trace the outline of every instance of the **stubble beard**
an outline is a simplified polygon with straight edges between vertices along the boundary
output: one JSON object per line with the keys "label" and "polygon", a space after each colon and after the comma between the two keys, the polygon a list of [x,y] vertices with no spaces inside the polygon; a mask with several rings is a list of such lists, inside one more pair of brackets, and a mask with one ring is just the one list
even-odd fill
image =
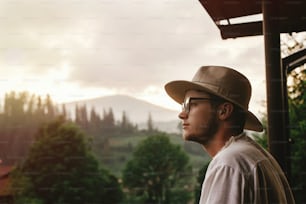
{"label": "stubble beard", "polygon": [[209,144],[213,139],[218,129],[219,124],[215,115],[213,115],[213,116],[206,124],[201,126],[198,128],[197,129],[196,133],[193,133],[189,135],[185,135],[185,133],[183,136],[185,140],[195,142],[205,146]]}

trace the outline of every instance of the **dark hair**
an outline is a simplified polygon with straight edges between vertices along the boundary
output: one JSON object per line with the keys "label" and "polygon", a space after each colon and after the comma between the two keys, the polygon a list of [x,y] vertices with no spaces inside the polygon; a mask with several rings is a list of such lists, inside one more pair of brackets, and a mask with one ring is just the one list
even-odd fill
{"label": "dark hair", "polygon": [[234,108],[233,107],[233,111],[230,117],[231,122],[232,120],[233,128],[237,134],[239,134],[243,131],[246,119],[246,111],[242,108],[235,104],[227,100],[217,96],[213,95],[211,95],[212,100],[213,99],[211,104],[214,109],[217,110],[220,105],[226,102],[233,104]]}
{"label": "dark hair", "polygon": [[240,107],[236,105],[234,105],[234,109],[232,113],[232,120],[235,125],[237,125],[237,129],[239,132],[240,134],[243,131],[246,119],[246,111],[244,110]]}

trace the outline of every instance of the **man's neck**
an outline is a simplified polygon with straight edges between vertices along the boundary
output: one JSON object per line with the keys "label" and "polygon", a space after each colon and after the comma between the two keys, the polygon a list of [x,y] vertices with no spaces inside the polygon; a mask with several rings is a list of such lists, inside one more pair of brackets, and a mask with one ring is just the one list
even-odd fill
{"label": "man's neck", "polygon": [[233,135],[232,133],[228,132],[218,132],[209,143],[205,144],[202,145],[205,151],[212,157],[213,157],[223,148],[226,143]]}

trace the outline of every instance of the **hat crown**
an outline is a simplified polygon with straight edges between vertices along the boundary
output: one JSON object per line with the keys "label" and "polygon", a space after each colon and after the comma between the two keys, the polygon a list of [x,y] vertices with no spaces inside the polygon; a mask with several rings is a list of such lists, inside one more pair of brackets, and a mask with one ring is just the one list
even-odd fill
{"label": "hat crown", "polygon": [[202,66],[196,73],[191,81],[204,87],[208,91],[213,94],[230,101],[244,109],[247,110],[251,95],[251,86],[249,80],[245,76],[231,68],[219,66]]}

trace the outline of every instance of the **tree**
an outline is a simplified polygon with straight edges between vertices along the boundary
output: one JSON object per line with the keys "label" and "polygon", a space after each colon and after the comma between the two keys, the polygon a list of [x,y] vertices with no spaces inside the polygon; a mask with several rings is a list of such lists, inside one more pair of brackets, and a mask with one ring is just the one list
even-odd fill
{"label": "tree", "polygon": [[42,126],[36,134],[36,140],[31,149],[24,163],[18,167],[15,174],[14,185],[18,191],[16,191],[17,203],[25,203],[34,200],[39,201],[44,204],[57,204],[61,203],[70,204],[99,203],[118,203],[122,198],[122,192],[116,178],[106,170],[99,167],[98,162],[94,157],[91,151],[89,140],[73,123],[66,122],[63,118],[59,119]]}
{"label": "tree", "polygon": [[66,105],[64,104],[62,104],[62,112],[61,114],[65,120],[66,119],[68,118],[66,107]]}
{"label": "tree", "polygon": [[13,127],[19,126],[20,124],[24,123],[25,117],[25,108],[24,108],[28,99],[29,95],[27,92],[23,92],[17,93],[13,91],[8,94],[5,94],[4,105],[4,115],[6,118],[7,122],[9,122],[12,126]]}
{"label": "tree", "polygon": [[153,132],[154,128],[153,121],[151,113],[150,112],[148,118],[147,122],[147,126],[148,132]]}
{"label": "tree", "polygon": [[75,119],[75,123],[84,129],[88,128],[89,120],[88,122],[88,117],[87,108],[85,104],[83,104],[83,105],[79,107],[80,106],[76,105],[75,112],[76,117]]}
{"label": "tree", "polygon": [[151,136],[141,142],[137,146],[132,158],[127,164],[123,172],[123,183],[129,190],[130,194],[135,196],[134,204],[136,200],[144,203],[187,203],[190,198],[190,194],[184,187],[188,187],[190,180],[187,181],[191,173],[191,169],[188,156],[181,150],[180,146],[172,144],[167,136],[163,134]]}
{"label": "tree", "polygon": [[[293,141],[290,148],[291,152],[291,182],[297,203],[306,203],[306,183],[305,185],[306,175],[305,171],[306,167],[306,163],[304,162],[306,159],[306,151],[305,153],[306,145],[306,102],[306,91],[305,93],[306,85],[306,65],[305,63],[299,67],[295,68],[289,75],[288,80],[289,109],[290,123],[290,136]],[[301,33],[292,33],[291,35],[287,34],[282,36],[282,54],[286,56],[305,48],[306,36]]]}
{"label": "tree", "polygon": [[289,99],[290,126],[290,135],[293,141],[291,148],[292,180],[292,185],[295,190],[295,194],[297,203],[306,203],[306,183],[305,185],[306,175],[305,171],[306,169],[306,163],[304,162],[306,159],[306,151],[305,153],[306,145],[306,109],[306,94],[305,90],[306,86],[306,71],[305,67],[297,71],[294,71],[291,75],[294,79],[294,83],[289,88],[289,93],[291,97]]}
{"label": "tree", "polygon": [[108,134],[113,132],[115,128],[115,119],[113,111],[112,107],[111,109],[110,107],[108,112],[107,113],[104,109],[104,112],[102,122],[102,126],[104,129],[107,134],[108,132]]}
{"label": "tree", "polygon": [[[304,162],[306,159],[306,137],[305,139],[306,131],[306,103],[305,105],[306,97],[306,69],[298,69],[297,71],[293,71],[290,75],[291,79],[293,82],[288,88],[289,99],[288,100],[289,105],[290,133],[290,138],[292,139],[292,143],[290,145],[291,155],[290,159],[291,165],[291,184],[295,198],[297,203],[305,203],[306,199],[306,185],[304,181],[306,180],[306,173],[305,175],[306,163]],[[267,140],[268,138],[266,130],[263,134],[254,133],[253,136],[256,141],[262,146],[268,150]],[[265,114],[262,120],[265,131],[267,124],[267,117]]]}
{"label": "tree", "polygon": [[[305,185],[306,176],[305,172],[306,166],[305,159],[306,161],[306,151],[305,153],[306,145],[306,111],[306,91],[306,65],[304,64],[294,70],[289,74],[288,79],[288,96],[290,127],[290,138],[292,139],[291,148],[290,146],[291,154],[290,160],[291,162],[291,184],[294,195],[297,203],[306,203],[306,183]],[[282,55],[285,57],[305,47],[306,36],[300,36],[299,33],[293,33],[293,35],[285,34],[281,36]],[[266,132],[262,135],[258,135],[254,137],[259,143],[265,147],[267,146],[267,134]],[[266,117],[263,118],[263,123],[266,124]]]}
{"label": "tree", "polygon": [[101,123],[101,119],[98,113],[97,114],[94,108],[95,107],[92,107],[90,113],[88,124],[89,124],[88,127],[88,131],[91,135],[95,136],[95,135],[99,134],[100,125]]}
{"label": "tree", "polygon": [[52,100],[49,94],[48,93],[45,100],[45,104],[44,104],[46,112],[47,117],[52,118],[55,116],[55,108],[53,104]]}
{"label": "tree", "polygon": [[122,114],[122,118],[120,123],[119,125],[121,126],[119,126],[122,133],[132,133],[135,129],[134,125],[131,123],[125,111],[123,111]]}
{"label": "tree", "polygon": [[39,117],[43,117],[44,113],[43,105],[42,101],[41,96],[38,96],[37,100],[36,109],[36,113]]}
{"label": "tree", "polygon": [[30,145],[33,139],[33,135],[37,130],[39,126],[43,123],[54,119],[56,113],[56,108],[52,102],[50,96],[47,96],[47,103],[43,104],[40,96],[38,97],[33,94],[32,95],[25,91],[21,92],[16,92],[12,91],[5,94],[3,108],[1,113],[0,111],[0,141],[2,141],[2,144],[0,144],[0,154],[4,163],[9,164],[13,164],[19,161],[23,160],[28,151]]}

